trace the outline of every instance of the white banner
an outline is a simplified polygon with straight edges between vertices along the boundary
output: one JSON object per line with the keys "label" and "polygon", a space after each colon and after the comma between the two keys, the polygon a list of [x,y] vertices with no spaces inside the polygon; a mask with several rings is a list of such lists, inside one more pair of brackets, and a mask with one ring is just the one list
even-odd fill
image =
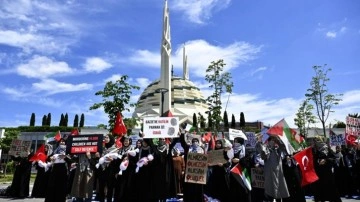
{"label": "white banner", "polygon": [[234,138],[239,137],[245,139],[243,140],[247,140],[247,136],[240,130],[236,130],[236,129],[229,128],[229,140],[234,140]]}
{"label": "white banner", "polygon": [[178,137],[179,127],[179,121],[178,117],[145,117],[144,120],[143,132],[144,136],[143,138],[173,138]]}

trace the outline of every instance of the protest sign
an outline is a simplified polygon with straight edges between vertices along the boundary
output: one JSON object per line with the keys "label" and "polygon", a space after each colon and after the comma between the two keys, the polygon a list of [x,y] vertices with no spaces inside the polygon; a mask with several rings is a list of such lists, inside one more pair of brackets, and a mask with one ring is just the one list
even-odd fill
{"label": "protest sign", "polygon": [[197,135],[189,133],[186,133],[184,136],[185,142],[188,142],[186,143],[191,144],[192,140],[193,139],[195,138],[199,140],[199,143],[201,143],[201,135]]}
{"label": "protest sign", "polygon": [[101,134],[95,134],[87,135],[83,134],[81,135],[73,136],[69,136],[67,140],[67,148],[66,146],[67,153],[76,154],[87,153],[85,152],[89,151],[92,153],[96,153],[97,152],[102,153],[102,149],[103,135]]}
{"label": "protest sign", "polygon": [[206,154],[192,153],[188,153],[187,158],[185,176],[185,182],[201,184],[206,184],[207,166],[208,158]]}
{"label": "protest sign", "polygon": [[247,140],[245,142],[246,147],[255,147],[256,143],[256,141],[255,132],[245,132],[246,137],[247,135]]}
{"label": "protest sign", "polygon": [[144,134],[143,138],[174,138],[178,136],[179,128],[179,121],[178,117],[145,117],[143,123],[144,123],[143,130],[143,134]]}
{"label": "protest sign", "polygon": [[332,146],[336,146],[345,145],[345,134],[337,134],[332,130],[330,128],[329,133],[329,137],[331,147]]}
{"label": "protest sign", "polygon": [[264,188],[264,183],[265,179],[264,176],[264,172],[263,168],[259,167],[257,168],[251,168],[251,183],[252,187],[260,188]]}
{"label": "protest sign", "polygon": [[224,150],[220,149],[222,150],[211,150],[207,152],[208,158],[208,164],[211,166],[216,165],[220,163],[223,164],[227,162],[227,161],[224,156]]}
{"label": "protest sign", "polygon": [[31,146],[31,141],[20,140],[18,139],[13,139],[8,153],[9,155],[14,156],[27,157],[29,154]]}
{"label": "protest sign", "polygon": [[229,128],[229,140],[234,140],[234,138],[239,137],[245,139],[243,140],[247,140],[247,138],[245,134],[241,130],[237,130],[235,129]]}

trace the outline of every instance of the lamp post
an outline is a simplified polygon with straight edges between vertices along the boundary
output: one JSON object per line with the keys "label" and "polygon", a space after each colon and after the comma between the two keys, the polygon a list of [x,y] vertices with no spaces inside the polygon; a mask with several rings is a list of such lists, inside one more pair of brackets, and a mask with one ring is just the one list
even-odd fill
{"label": "lamp post", "polygon": [[163,112],[164,114],[163,110],[164,106],[163,108],[164,102],[164,95],[167,91],[168,93],[168,89],[164,88],[159,88],[154,91],[157,93],[161,93],[161,115],[159,116],[163,116]]}

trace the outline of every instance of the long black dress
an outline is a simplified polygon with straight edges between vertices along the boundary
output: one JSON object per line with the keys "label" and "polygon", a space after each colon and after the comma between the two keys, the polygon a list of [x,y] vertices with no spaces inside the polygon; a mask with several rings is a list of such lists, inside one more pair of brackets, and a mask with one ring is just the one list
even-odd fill
{"label": "long black dress", "polygon": [[283,161],[283,171],[290,197],[282,199],[285,202],[306,202],[305,195],[304,191],[301,186],[302,177],[301,174],[301,170],[297,162],[291,157],[291,159],[287,160],[286,157]]}
{"label": "long black dress", "polygon": [[31,162],[29,162],[29,160],[31,156],[26,157],[11,157],[12,159],[15,163],[16,164],[12,182],[10,190],[10,196],[16,198],[23,198],[28,197],[29,193],[29,187],[31,171]]}

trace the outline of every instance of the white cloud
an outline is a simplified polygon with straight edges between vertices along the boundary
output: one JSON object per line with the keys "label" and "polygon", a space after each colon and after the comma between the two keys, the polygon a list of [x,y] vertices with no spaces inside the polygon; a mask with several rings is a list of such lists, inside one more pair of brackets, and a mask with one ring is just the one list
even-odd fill
{"label": "white cloud", "polygon": [[111,64],[107,62],[103,59],[98,57],[90,57],[92,58],[87,58],[85,64],[83,66],[84,70],[88,72],[94,72],[99,73],[103,71],[112,67],[112,64]]}
{"label": "white cloud", "polygon": [[122,75],[118,74],[115,74],[109,77],[104,80],[104,83],[106,83],[110,81],[114,82],[113,83],[120,79]]}
{"label": "white cloud", "polygon": [[333,31],[330,31],[326,33],[326,37],[329,38],[336,38],[337,34],[337,33]]}
{"label": "white cloud", "polygon": [[174,10],[177,10],[183,12],[188,19],[190,21],[194,23],[201,24],[202,24],[212,16],[212,13],[220,10],[225,8],[229,5],[231,0],[200,0],[202,1],[196,0],[177,0],[179,1],[174,1]]}
{"label": "white cloud", "polygon": [[148,78],[137,78],[136,80],[136,84],[134,84],[140,87],[140,89],[143,89],[147,87],[151,82]]}
{"label": "white cloud", "polygon": [[35,56],[26,64],[22,64],[17,67],[17,73],[20,75],[31,78],[45,78],[62,75],[67,75],[73,73],[73,71],[68,65],[66,62],[60,62],[54,61],[51,59],[47,57],[41,56]]}
{"label": "white cloud", "polygon": [[33,88],[38,91],[44,91],[49,95],[54,94],[67,92],[71,92],[87,90],[92,89],[93,85],[91,84],[83,83],[74,85],[74,84],[59,82],[55,80],[51,79],[43,79],[45,80],[41,80],[41,82],[35,83],[32,84]]}
{"label": "white cloud", "polygon": [[[225,46],[216,46],[209,43],[203,40],[194,40],[186,42],[186,53],[188,57],[188,66],[191,71],[197,75],[195,76],[203,77],[204,74],[208,66],[211,62],[219,59],[223,59],[226,64],[223,71],[228,71],[238,66],[256,58],[256,56],[261,50],[262,46],[256,46],[246,42],[236,42],[232,44]],[[158,52],[153,52],[146,50],[135,51],[135,54],[130,57],[130,61],[135,64],[139,64],[152,67],[160,68],[160,57]],[[172,53],[171,60],[175,68],[182,69],[183,67],[183,46],[180,46]]]}

